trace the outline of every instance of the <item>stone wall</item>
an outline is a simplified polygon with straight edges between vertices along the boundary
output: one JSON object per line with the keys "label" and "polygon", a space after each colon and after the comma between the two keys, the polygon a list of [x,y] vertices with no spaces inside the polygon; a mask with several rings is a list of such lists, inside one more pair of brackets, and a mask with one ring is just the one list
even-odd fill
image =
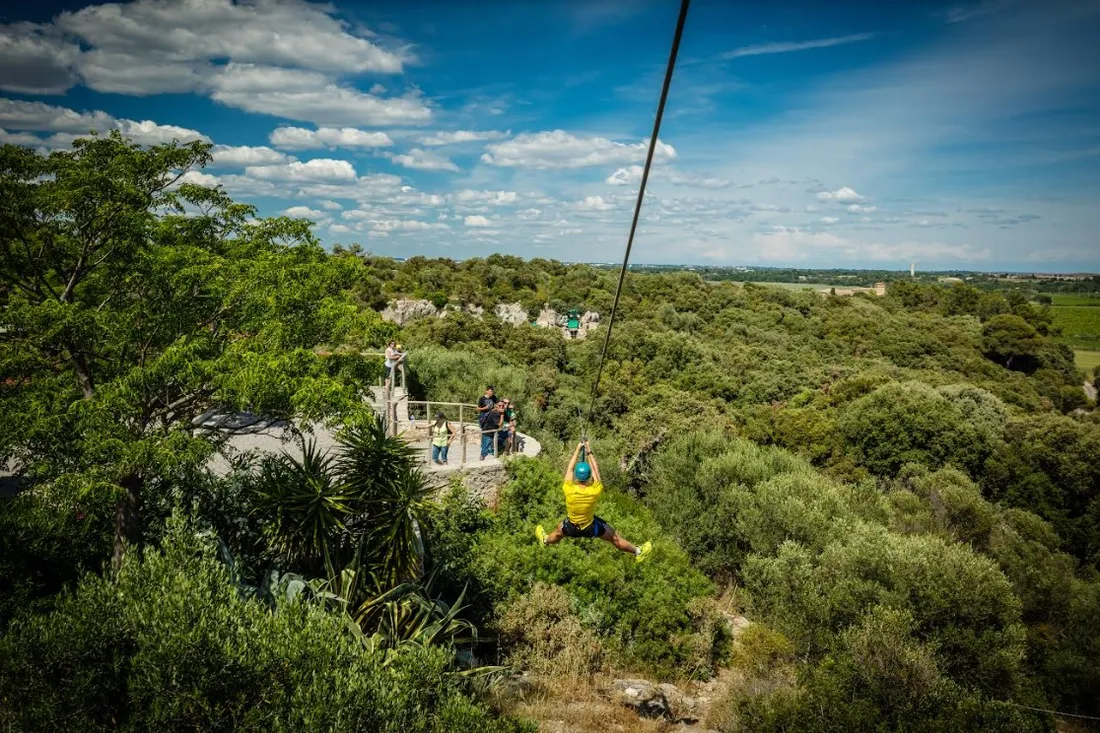
{"label": "stone wall", "polygon": [[499,463],[495,465],[475,466],[449,471],[427,472],[425,475],[429,486],[440,496],[444,495],[457,483],[461,484],[476,498],[488,507],[495,508],[499,499],[500,492],[509,479],[505,465]]}

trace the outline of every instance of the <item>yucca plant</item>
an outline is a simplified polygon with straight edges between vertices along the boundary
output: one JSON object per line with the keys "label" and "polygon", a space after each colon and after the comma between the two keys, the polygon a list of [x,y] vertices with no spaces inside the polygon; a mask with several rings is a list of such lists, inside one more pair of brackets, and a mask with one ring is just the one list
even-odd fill
{"label": "yucca plant", "polygon": [[318,572],[342,565],[349,538],[347,521],[357,508],[356,497],[333,472],[334,460],[318,449],[314,439],[301,442],[301,460],[285,452],[279,460],[264,464],[258,508],[269,520],[265,532],[270,548],[284,559],[287,564],[307,572]]}

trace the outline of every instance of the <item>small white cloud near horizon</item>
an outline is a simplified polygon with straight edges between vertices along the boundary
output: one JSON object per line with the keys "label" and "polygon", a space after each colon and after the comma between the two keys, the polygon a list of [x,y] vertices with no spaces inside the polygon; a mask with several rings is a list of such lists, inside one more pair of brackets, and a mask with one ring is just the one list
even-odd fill
{"label": "small white cloud near horizon", "polygon": [[614,208],[613,204],[604,200],[602,197],[598,196],[588,196],[574,205],[577,210],[584,211],[607,211]]}
{"label": "small white cloud near horizon", "polygon": [[839,218],[828,216],[820,218],[820,222],[827,225],[831,225],[835,224],[839,222]]}
{"label": "small white cloud near horizon", "polygon": [[459,172],[459,168],[454,162],[447,158],[419,148],[414,148],[403,154],[383,154],[393,162],[404,167],[418,170]]}
{"label": "small white cloud near horizon", "polygon": [[835,191],[825,191],[817,193],[816,197],[819,201],[843,203],[852,202],[862,202],[865,198],[850,187],[845,186]]}
{"label": "small white cloud near horizon", "polygon": [[877,207],[872,205],[867,205],[865,206],[857,204],[853,204],[847,207],[848,214],[860,214],[871,213],[877,211]]}
{"label": "small white cloud near horizon", "polygon": [[309,219],[317,220],[325,217],[324,212],[307,207],[309,206],[298,205],[283,210],[282,214],[287,217]]}
{"label": "small white cloud near horizon", "polygon": [[464,225],[468,227],[482,227],[482,228],[491,226],[491,222],[484,216],[480,215],[471,215],[464,218]]}
{"label": "small white cloud near horizon", "polygon": [[505,132],[490,130],[483,131],[469,130],[459,130],[455,131],[442,131],[424,136],[419,140],[422,145],[429,146],[438,146],[501,139],[510,136],[510,131]]}

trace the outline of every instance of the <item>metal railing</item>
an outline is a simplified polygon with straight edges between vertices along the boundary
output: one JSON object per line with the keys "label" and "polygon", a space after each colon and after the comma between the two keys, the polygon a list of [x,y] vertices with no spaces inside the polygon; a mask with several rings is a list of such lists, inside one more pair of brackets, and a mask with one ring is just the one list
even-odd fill
{"label": "metal railing", "polygon": [[387,406],[388,417],[395,434],[399,423],[397,410],[404,410],[410,427],[415,430],[421,427],[425,428],[428,445],[426,451],[427,461],[431,463],[432,437],[430,427],[434,422],[435,412],[443,412],[446,421],[458,424],[450,441],[458,440],[461,453],[460,460],[462,464],[469,462],[469,437],[476,436],[479,459],[482,445],[486,435],[491,435],[492,457],[499,458],[502,450],[500,433],[511,431],[507,425],[489,430],[482,430],[477,419],[479,413],[475,404],[438,401],[401,399],[392,401]]}

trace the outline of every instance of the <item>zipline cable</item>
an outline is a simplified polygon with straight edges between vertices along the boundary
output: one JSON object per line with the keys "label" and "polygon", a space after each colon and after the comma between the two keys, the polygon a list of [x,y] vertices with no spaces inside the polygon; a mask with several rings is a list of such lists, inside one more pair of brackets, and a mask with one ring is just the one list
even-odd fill
{"label": "zipline cable", "polygon": [[593,386],[586,424],[590,422],[594,409],[612,330],[625,278],[646,187],[658,138],[659,131],[677,57],[690,0],[682,0],[653,128],[648,147],[646,159],[640,183],[622,266],[620,272],[597,371]]}

